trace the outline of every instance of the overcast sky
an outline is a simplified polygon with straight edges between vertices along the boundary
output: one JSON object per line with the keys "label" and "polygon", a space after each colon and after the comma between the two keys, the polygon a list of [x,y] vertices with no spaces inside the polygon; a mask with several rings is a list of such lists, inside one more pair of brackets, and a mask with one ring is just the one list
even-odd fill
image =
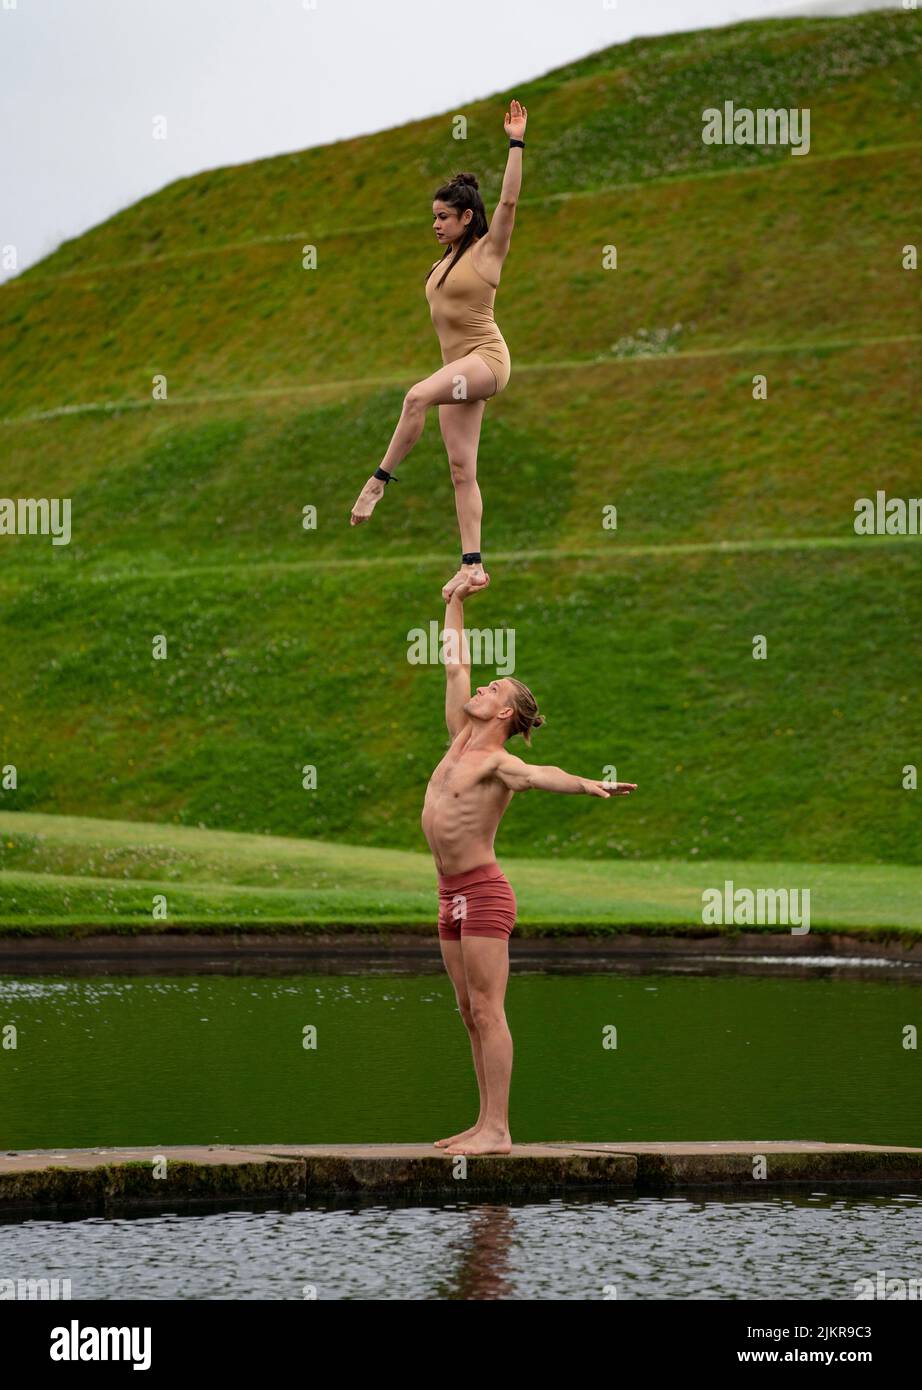
{"label": "overcast sky", "polygon": [[[516,84],[608,45],[642,35],[694,29],[779,14],[837,14],[898,5],[899,0],[829,0],[792,4],[755,0],[463,0],[450,4],[424,0],[0,0],[0,248],[15,246],[19,270],[48,254],[60,243],[183,175],[368,133],[448,110],[495,92],[513,94]],[[153,139],[153,118],[162,114],[168,121],[168,139]],[[16,272],[0,268],[0,280]]]}

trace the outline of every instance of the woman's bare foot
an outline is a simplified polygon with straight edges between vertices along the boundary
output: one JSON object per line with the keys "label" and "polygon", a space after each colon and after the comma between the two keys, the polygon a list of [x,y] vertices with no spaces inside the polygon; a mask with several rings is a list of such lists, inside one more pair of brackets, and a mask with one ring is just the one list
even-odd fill
{"label": "woman's bare foot", "polygon": [[467,1155],[488,1154],[510,1154],[512,1146],[509,1131],[496,1128],[482,1127],[472,1139],[460,1139],[454,1144],[444,1149],[445,1154],[463,1154]]}
{"label": "woman's bare foot", "polygon": [[350,525],[357,525],[369,519],[377,503],[383,496],[387,484],[380,480],[373,477],[368,480],[352,508]]}
{"label": "woman's bare foot", "polygon": [[460,1141],[465,1141],[473,1137],[479,1130],[481,1126],[479,1121],[475,1125],[462,1132],[451,1137],[434,1141],[435,1146],[444,1147]]}
{"label": "woman's bare foot", "polygon": [[442,593],[443,598],[447,603],[453,592],[464,583],[466,592],[468,592],[487,587],[490,582],[490,578],[480,563],[475,565],[462,565],[453,577],[443,586]]}

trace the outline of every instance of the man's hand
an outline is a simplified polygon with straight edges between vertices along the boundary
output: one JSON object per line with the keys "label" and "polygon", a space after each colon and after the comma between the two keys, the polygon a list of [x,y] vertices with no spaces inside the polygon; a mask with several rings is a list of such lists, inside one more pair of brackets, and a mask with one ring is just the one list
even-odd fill
{"label": "man's hand", "polygon": [[587,794],[607,798],[611,796],[622,796],[630,794],[639,785],[623,782],[607,782],[581,778],[583,792]]}
{"label": "man's hand", "polygon": [[482,591],[488,585],[482,584],[473,584],[470,579],[464,577],[454,590],[452,596],[463,602],[468,597],[472,594]]}

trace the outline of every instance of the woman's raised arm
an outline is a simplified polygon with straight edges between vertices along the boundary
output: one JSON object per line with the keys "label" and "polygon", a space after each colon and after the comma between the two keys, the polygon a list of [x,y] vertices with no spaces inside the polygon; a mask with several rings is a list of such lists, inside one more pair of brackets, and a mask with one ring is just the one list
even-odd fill
{"label": "woman's raised arm", "polygon": [[[488,233],[479,243],[478,258],[485,267],[492,265],[497,278],[509,249],[515,216],[515,212],[522,181],[522,162],[523,150],[520,145],[510,146],[499,202],[495,209]],[[504,129],[510,139],[523,140],[527,121],[527,109],[513,98],[504,121]]]}

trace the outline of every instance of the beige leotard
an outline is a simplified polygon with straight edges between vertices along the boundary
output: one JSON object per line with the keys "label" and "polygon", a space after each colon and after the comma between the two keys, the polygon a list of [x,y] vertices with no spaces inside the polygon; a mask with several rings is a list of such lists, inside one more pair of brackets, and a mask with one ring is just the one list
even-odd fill
{"label": "beige leotard", "polygon": [[443,365],[472,353],[479,355],[491,369],[496,380],[496,395],[505,388],[511,374],[511,361],[508,348],[495,322],[493,311],[496,288],[483,277],[471,259],[473,247],[469,247],[449,272],[443,286],[438,289],[438,283],[453,260],[454,254],[435,263],[436,267],[428,277],[425,287],[433,324],[440,341]]}

